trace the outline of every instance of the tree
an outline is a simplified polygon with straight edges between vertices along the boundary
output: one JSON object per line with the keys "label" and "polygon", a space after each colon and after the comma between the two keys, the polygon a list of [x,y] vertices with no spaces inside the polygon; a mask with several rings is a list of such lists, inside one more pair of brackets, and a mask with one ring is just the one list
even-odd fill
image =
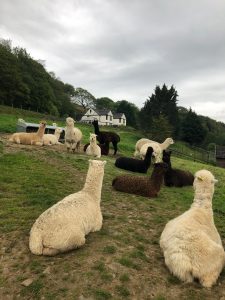
{"label": "tree", "polygon": [[165,84],[160,89],[160,86],[156,86],[155,93],[150,96],[146,101],[143,108],[141,109],[140,116],[140,122],[142,126],[146,131],[150,131],[152,126],[153,118],[157,118],[161,115],[165,116],[168,120],[169,124],[173,127],[173,132],[176,136],[178,134],[179,126],[179,120],[177,104],[177,100],[178,94],[172,84],[169,90]]}
{"label": "tree", "polygon": [[114,111],[115,107],[115,102],[109,98],[105,97],[101,97],[103,98],[97,98],[95,102],[95,105],[96,109],[108,109]]}
{"label": "tree", "polygon": [[151,131],[149,135],[149,138],[158,142],[162,143],[166,138],[171,137],[173,130],[173,129],[168,120],[165,116],[161,114],[158,118],[153,118],[152,122]]}
{"label": "tree", "polygon": [[71,101],[80,105],[84,108],[94,108],[95,106],[95,100],[96,100],[94,96],[86,90],[82,88],[79,87],[74,90],[74,94],[71,100],[73,100]]}
{"label": "tree", "polygon": [[126,117],[127,125],[130,126],[134,127],[138,127],[138,119],[139,109],[135,106],[136,105],[125,100],[120,100],[122,101],[117,101],[115,107],[116,105],[116,112],[119,113],[124,113]]}
{"label": "tree", "polygon": [[181,127],[182,139],[192,145],[198,145],[202,143],[205,137],[207,132],[206,131],[202,125],[202,124],[199,117],[198,118],[197,114],[190,109],[186,115],[181,125]]}

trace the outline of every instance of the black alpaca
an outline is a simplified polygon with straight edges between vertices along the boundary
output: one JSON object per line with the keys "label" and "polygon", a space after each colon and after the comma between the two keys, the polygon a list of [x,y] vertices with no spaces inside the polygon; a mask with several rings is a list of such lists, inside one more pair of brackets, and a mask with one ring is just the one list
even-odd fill
{"label": "black alpaca", "polygon": [[164,149],[163,154],[163,162],[167,163],[168,164],[168,168],[164,176],[164,181],[165,185],[170,187],[174,186],[177,187],[181,187],[186,186],[193,185],[194,177],[192,173],[188,171],[184,171],[179,169],[174,169],[172,168],[170,158],[172,151],[165,151]]}
{"label": "black alpaca", "polygon": [[113,132],[104,132],[106,131],[100,132],[99,129],[98,122],[99,121],[95,120],[91,123],[93,124],[95,129],[95,133],[97,136],[97,140],[98,140],[100,144],[105,144],[107,142],[112,142],[114,149],[114,156],[117,152],[117,145],[120,141],[120,139],[119,135]]}
{"label": "black alpaca", "polygon": [[124,157],[119,157],[115,162],[115,166],[122,169],[128,170],[133,172],[146,173],[151,164],[151,159],[153,151],[153,149],[152,147],[148,147],[145,158],[144,160],[140,160],[132,158]]}
{"label": "black alpaca", "polygon": [[[106,157],[109,153],[109,143],[107,140],[105,144],[98,144],[98,145],[101,149],[101,155],[106,155]],[[86,152],[87,148],[90,144],[91,143],[88,143],[84,145],[83,151]]]}

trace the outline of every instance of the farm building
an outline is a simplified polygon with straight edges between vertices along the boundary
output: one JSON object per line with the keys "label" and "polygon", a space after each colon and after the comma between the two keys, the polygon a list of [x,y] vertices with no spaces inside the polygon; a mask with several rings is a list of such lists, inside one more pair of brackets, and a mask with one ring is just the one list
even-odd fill
{"label": "farm building", "polygon": [[94,108],[89,108],[86,113],[82,116],[81,121],[82,122],[91,124],[90,123],[94,120],[98,120],[99,125],[104,125],[113,126],[111,125],[120,126],[126,126],[126,117],[124,113],[117,113],[113,114],[111,110],[106,109],[102,110],[92,109]]}

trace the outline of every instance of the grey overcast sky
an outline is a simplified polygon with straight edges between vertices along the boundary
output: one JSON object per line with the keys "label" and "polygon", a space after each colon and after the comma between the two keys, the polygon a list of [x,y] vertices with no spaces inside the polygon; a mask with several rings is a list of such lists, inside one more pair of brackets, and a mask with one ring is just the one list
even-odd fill
{"label": "grey overcast sky", "polygon": [[141,107],[145,101],[154,91],[155,85],[174,85],[179,94],[178,105],[193,109],[199,114],[206,115],[225,122],[225,0],[219,0],[63,0],[18,0],[0,0],[0,37],[12,40],[12,45],[26,48],[33,58],[44,60],[48,71],[52,71],[63,81],[88,90],[96,97],[108,97],[116,101],[125,99]]}

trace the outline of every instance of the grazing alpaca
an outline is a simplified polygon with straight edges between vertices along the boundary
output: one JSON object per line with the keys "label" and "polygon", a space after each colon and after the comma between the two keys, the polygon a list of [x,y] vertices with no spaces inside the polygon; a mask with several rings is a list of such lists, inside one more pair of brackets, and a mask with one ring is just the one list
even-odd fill
{"label": "grazing alpaca", "polygon": [[[109,142],[107,141],[106,140],[105,144],[99,144],[98,142],[98,145],[101,149],[101,155],[103,155],[107,156],[109,153]],[[84,145],[83,151],[86,152],[87,148],[90,144],[91,143],[88,143]]]}
{"label": "grazing alpaca", "polygon": [[86,152],[87,155],[91,155],[95,157],[100,158],[101,156],[101,148],[97,145],[96,138],[96,134],[94,134],[90,133],[90,145],[87,147]]}
{"label": "grazing alpaca", "polygon": [[174,169],[172,168],[170,158],[172,151],[165,151],[164,149],[163,154],[163,162],[167,163],[168,167],[168,169],[165,174],[164,177],[164,181],[165,185],[170,187],[174,186],[177,187],[181,187],[186,186],[193,185],[194,177],[192,173],[188,171],[184,171],[179,169]]}
{"label": "grazing alpaca", "polygon": [[164,174],[168,166],[164,163],[156,163],[155,162],[154,167],[152,174],[150,178],[143,176],[134,176],[124,175],[118,176],[113,180],[112,185],[116,190],[132,194],[135,194],[147,197],[157,197],[158,193],[163,182],[163,180]]}
{"label": "grazing alpaca", "polygon": [[19,132],[15,133],[10,137],[9,141],[19,144],[30,145],[35,145],[42,146],[43,144],[43,138],[45,130],[46,124],[46,122],[41,120],[38,131],[33,133]]}
{"label": "grazing alpaca", "polygon": [[148,149],[144,160],[140,160],[132,158],[124,157],[120,157],[116,159],[115,164],[116,167],[134,172],[145,173],[147,173],[147,171],[151,164],[151,160],[153,151],[153,149],[154,148],[150,147]]}
{"label": "grazing alpaca", "polygon": [[97,136],[97,140],[98,140],[100,144],[105,144],[107,142],[112,142],[114,149],[114,156],[117,152],[117,145],[120,141],[120,139],[119,135],[113,132],[100,132],[97,119],[96,121],[95,119],[92,123],[93,124],[95,129],[95,133]]}
{"label": "grazing alpaca", "polygon": [[218,277],[224,266],[225,259],[225,255],[220,236],[214,224],[212,205],[212,201],[214,190],[214,185],[217,181],[209,171],[205,170],[200,170],[195,175],[194,185],[195,195],[193,203],[188,211],[167,223],[162,233],[160,240],[160,246],[164,254],[166,264],[172,274],[176,276],[181,280],[185,282],[192,282],[196,277],[203,286],[209,288],[216,283]]}
{"label": "grazing alpaca", "polygon": [[[172,138],[167,138],[163,143],[159,143],[149,139],[143,138],[139,140],[138,140],[135,146],[135,150],[134,155],[135,157],[141,155],[141,148],[146,144],[153,144],[148,146],[152,146],[154,150],[154,145],[156,144],[160,147],[162,151],[167,149],[171,144],[174,144],[174,142]],[[146,152],[147,150],[147,146],[144,148]]]}
{"label": "grazing alpaca", "polygon": [[74,123],[75,123],[74,119],[70,117],[69,117],[67,118],[66,119],[65,136],[65,142],[68,152],[70,149],[74,152],[79,150],[80,144],[82,137],[82,133],[79,129],[74,127]]}
{"label": "grazing alpaca", "polygon": [[43,139],[44,146],[45,145],[55,145],[62,144],[59,141],[60,135],[62,131],[62,129],[60,128],[56,128],[54,134],[44,134]]}
{"label": "grazing alpaca", "polygon": [[80,247],[85,244],[85,236],[90,232],[99,231],[102,226],[102,215],[100,206],[101,198],[102,181],[103,181],[105,161],[89,160],[89,167],[84,188],[80,191],[66,197],[48,209],[39,216],[32,227],[30,232],[29,247],[32,253],[38,255],[45,255],[52,256]]}

